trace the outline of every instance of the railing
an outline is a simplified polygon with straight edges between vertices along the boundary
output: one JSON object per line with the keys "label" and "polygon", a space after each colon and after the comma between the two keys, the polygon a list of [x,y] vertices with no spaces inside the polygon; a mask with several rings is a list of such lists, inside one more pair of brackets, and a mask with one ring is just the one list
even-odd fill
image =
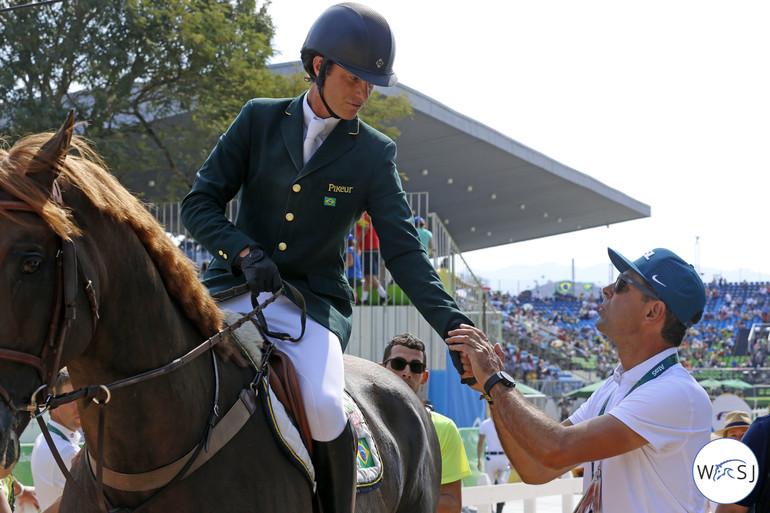
{"label": "railing", "polygon": [[502,325],[503,315],[495,309],[488,296],[488,289],[483,281],[473,273],[445,227],[436,214],[432,213],[428,216],[428,224],[434,235],[434,250],[431,259],[448,292],[453,295],[461,309],[482,329],[493,342],[502,342]]}
{"label": "railing", "polygon": [[[433,232],[433,251],[430,258],[448,292],[452,295],[460,308],[475,324],[483,329],[492,342],[502,342],[502,315],[495,310],[489,299],[483,283],[472,271],[465,261],[446,228],[436,215],[429,211],[428,193],[408,193],[407,198],[414,214],[426,219],[427,228]],[[445,343],[422,318],[413,306],[409,305],[408,298],[391,297],[390,302],[380,307],[377,301],[369,305],[362,305],[354,307],[354,327],[347,353],[380,362],[385,345],[390,338],[399,333],[409,332],[422,339],[427,347],[429,369],[440,370],[445,368]],[[160,205],[149,205],[149,209],[165,227],[167,232],[184,252],[203,269],[212,257],[198,242],[193,239],[181,223],[179,202]],[[398,295],[389,272],[380,260],[379,280],[388,291],[389,295]],[[231,220],[236,216],[238,204],[236,199],[227,204],[227,215]],[[351,285],[358,290],[362,284],[357,281]]]}
{"label": "railing", "polygon": [[763,374],[770,374],[770,367],[696,367],[689,370],[691,373],[697,376],[697,379],[711,378],[720,380],[738,378],[756,386],[766,384],[762,378]]}
{"label": "railing", "polygon": [[534,388],[541,392],[548,397],[557,400],[568,393],[583,387],[587,384],[583,379],[531,379],[526,382],[527,386]]}
{"label": "railing", "polygon": [[[443,340],[408,302],[408,298],[398,297],[398,292],[392,282],[392,277],[380,260],[378,279],[393,297],[383,307],[370,295],[368,302],[354,308],[353,332],[346,352],[374,361],[381,361],[386,343],[396,334],[408,332],[419,338],[425,343],[429,369],[442,370],[446,368],[446,346]],[[459,307],[475,324],[483,329],[492,342],[502,342],[502,314],[496,311],[490,300],[482,282],[472,271],[465,261],[445,227],[434,213],[425,213],[427,206],[427,193],[406,194],[414,212],[427,220],[426,226],[433,234],[433,250],[429,257],[447,292],[453,296]],[[354,291],[359,288],[360,282],[354,281]]]}
{"label": "railing", "polygon": [[[529,353],[545,359],[565,370],[568,370],[579,367],[569,357],[555,350],[548,345],[534,340],[529,336],[524,335],[518,331],[508,328],[504,330],[504,337],[507,342],[528,351]],[[542,329],[538,325],[536,329]]]}
{"label": "railing", "polygon": [[576,494],[582,494],[583,478],[563,478],[539,485],[531,485],[520,483],[463,487],[462,492],[462,506],[477,506],[477,513],[492,513],[495,503],[517,500],[524,500],[524,513],[537,513],[537,499],[552,496],[562,496],[562,513],[571,513],[574,507]]}

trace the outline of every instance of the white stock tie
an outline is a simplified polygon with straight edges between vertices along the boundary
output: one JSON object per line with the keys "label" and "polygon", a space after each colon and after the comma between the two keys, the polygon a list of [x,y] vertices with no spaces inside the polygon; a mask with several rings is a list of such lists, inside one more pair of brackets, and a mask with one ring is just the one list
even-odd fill
{"label": "white stock tie", "polygon": [[303,146],[303,163],[305,164],[308,162],[319,146],[318,141],[318,137],[326,126],[325,120],[321,120],[314,118],[310,120]]}

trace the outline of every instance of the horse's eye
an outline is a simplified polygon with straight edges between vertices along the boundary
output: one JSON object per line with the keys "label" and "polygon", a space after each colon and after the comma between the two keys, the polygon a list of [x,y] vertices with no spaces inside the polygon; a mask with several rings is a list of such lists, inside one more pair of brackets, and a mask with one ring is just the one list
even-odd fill
{"label": "horse's eye", "polygon": [[40,256],[34,255],[36,256],[29,256],[25,258],[22,264],[22,274],[35,274],[40,269],[43,260]]}

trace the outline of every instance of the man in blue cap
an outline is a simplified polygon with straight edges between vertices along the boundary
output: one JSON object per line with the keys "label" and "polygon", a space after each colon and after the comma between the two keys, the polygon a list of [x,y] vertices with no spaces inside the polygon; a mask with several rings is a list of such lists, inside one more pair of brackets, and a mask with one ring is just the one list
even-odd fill
{"label": "man in blue cap", "polygon": [[706,504],[692,478],[692,465],[699,450],[710,441],[712,407],[706,392],[678,362],[677,350],[688,328],[699,321],[705,306],[705,288],[695,269],[671,251],[659,248],[649,251],[633,262],[609,248],[609,258],[621,274],[614,283],[603,288],[604,297],[595,326],[616,345],[620,361],[613,374],[573,415],[560,424],[533,406],[517,391],[512,378],[503,371],[503,353],[498,344],[493,348],[481,331],[465,325],[451,332],[447,344],[463,355],[464,377],[474,376],[478,382],[474,387],[490,402],[492,415],[506,454],[526,483],[545,483],[584,463],[585,496],[576,511],[646,512],[659,511],[702,512]]}

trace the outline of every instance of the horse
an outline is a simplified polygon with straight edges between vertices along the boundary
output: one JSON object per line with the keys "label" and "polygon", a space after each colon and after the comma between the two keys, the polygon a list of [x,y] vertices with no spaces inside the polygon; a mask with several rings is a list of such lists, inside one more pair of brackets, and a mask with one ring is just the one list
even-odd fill
{"label": "horse", "polygon": [[[231,438],[197,468],[192,461],[208,451],[211,434],[256,378],[231,336],[204,346],[223,332],[224,316],[197,277],[195,266],[174,244],[146,207],[114,178],[86,140],[74,133],[73,112],[57,132],[30,135],[0,153],[0,291],[5,305],[0,311],[0,475],[7,476],[19,458],[19,436],[33,416],[57,401],[48,394],[57,370],[66,365],[75,388],[86,448],[73,463],[60,505],[60,512],[89,511],[314,512],[313,486],[276,443],[265,415],[257,408]],[[382,483],[374,490],[357,494],[356,512],[420,512],[437,510],[440,481],[440,451],[435,431],[424,406],[410,388],[391,372],[372,362],[345,355],[346,387],[367,418],[382,460]],[[113,487],[100,480],[105,471],[129,476],[146,474],[181,461],[188,463],[159,487],[138,490]],[[205,357],[192,358],[173,368],[168,365],[203,344]]]}

